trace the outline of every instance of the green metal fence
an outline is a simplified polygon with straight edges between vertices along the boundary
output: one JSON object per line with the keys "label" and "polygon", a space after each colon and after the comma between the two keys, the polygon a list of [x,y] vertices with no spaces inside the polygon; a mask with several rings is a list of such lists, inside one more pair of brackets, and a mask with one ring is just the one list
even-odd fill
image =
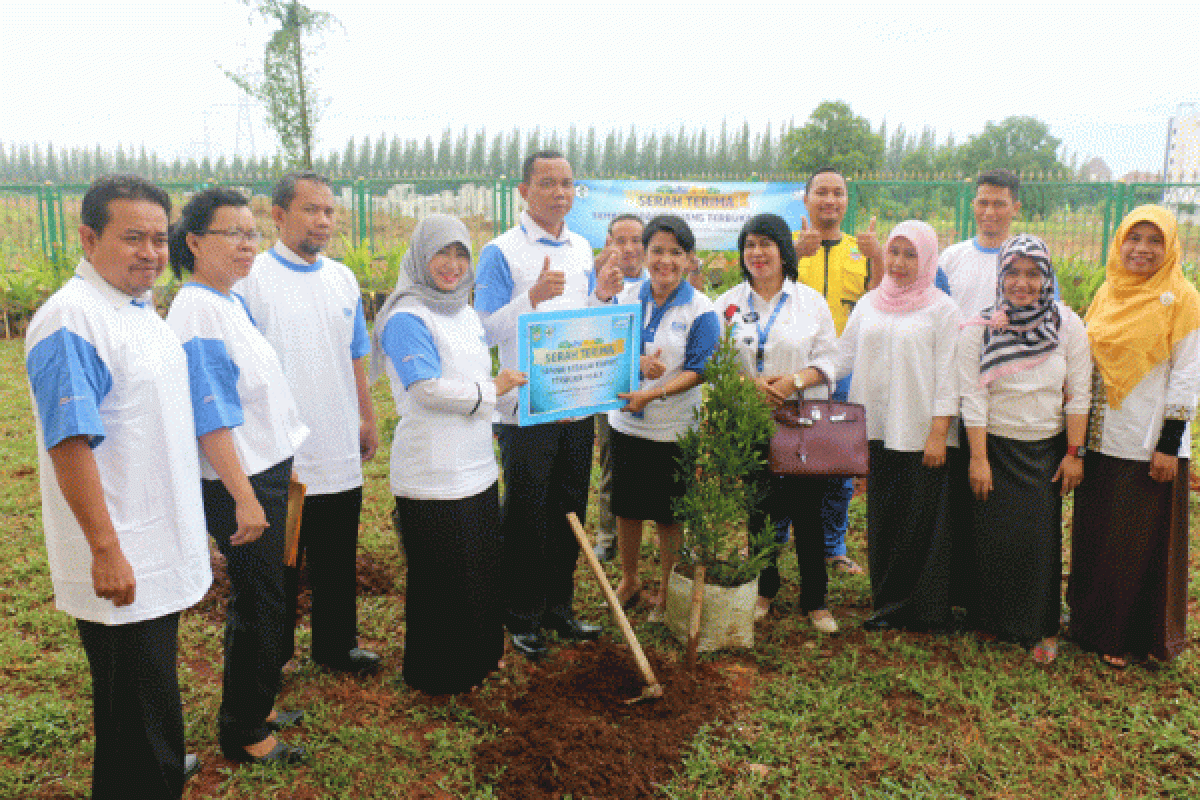
{"label": "green metal fence", "polygon": [[[465,218],[477,245],[513,225],[520,207],[515,181],[508,179],[447,177],[414,179],[334,181],[333,188],[338,201],[336,228],[340,234],[329,247],[332,256],[371,261],[394,259],[402,252],[416,219],[436,210]],[[1021,188],[1022,211],[1013,229],[1036,234],[1046,239],[1056,258],[1101,265],[1113,234],[1122,217],[1137,204],[1164,203],[1179,215],[1185,268],[1195,274],[1200,265],[1200,183],[1076,183],[1057,181],[1026,181]],[[935,226],[943,246],[975,235],[971,204],[975,187],[970,180],[854,180],[849,183],[850,202],[845,227],[849,232],[863,232],[874,215],[881,237],[896,223],[907,218],[925,219]],[[43,185],[0,185],[0,270],[18,268],[31,259],[53,260],[76,257],[80,200],[87,187],[81,184]],[[254,196],[254,209],[265,235],[275,234],[269,211],[270,183],[256,183],[239,187]],[[177,205],[206,183],[174,183],[163,185]]]}
{"label": "green metal fence", "polygon": [[[1165,204],[1179,215],[1184,268],[1194,276],[1200,267],[1200,183],[1079,183],[1055,181],[1023,181],[1020,192],[1021,210],[1012,231],[1036,234],[1046,241],[1056,262],[1067,261],[1097,266],[1104,263],[1112,235],[1127,212],[1144,203]],[[844,227],[850,232],[866,231],[871,216],[877,217],[877,228],[882,238],[895,223],[908,218],[924,219],[937,229],[942,247],[975,235],[975,224],[971,204],[975,192],[974,181],[907,181],[859,180],[848,183],[849,207]]]}

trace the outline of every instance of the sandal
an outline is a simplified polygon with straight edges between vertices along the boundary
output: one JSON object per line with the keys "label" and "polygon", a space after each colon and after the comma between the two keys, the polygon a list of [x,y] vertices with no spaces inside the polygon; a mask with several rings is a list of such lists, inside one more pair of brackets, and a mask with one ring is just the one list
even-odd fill
{"label": "sandal", "polygon": [[1127,657],[1102,654],[1101,657],[1102,663],[1116,670],[1125,670],[1129,665],[1130,661]]}
{"label": "sandal", "polygon": [[863,568],[851,559],[844,555],[826,558],[827,566],[832,567],[833,571],[845,575],[856,575],[863,574]]}

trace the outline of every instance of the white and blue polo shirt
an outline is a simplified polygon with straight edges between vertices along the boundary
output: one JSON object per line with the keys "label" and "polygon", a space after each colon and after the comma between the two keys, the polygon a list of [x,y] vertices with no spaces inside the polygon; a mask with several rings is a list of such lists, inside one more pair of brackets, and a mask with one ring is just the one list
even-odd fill
{"label": "white and blue polo shirt", "polygon": [[310,495],[334,494],[361,486],[363,481],[360,453],[358,397],[352,361],[370,354],[370,345],[357,280],[347,266],[321,255],[314,264],[308,264],[280,242],[257,257],[249,276],[233,288],[241,295],[254,322],[278,356],[304,424],[311,432],[295,453],[295,469]]}
{"label": "white and blue polo shirt", "polygon": [[477,313],[468,306],[453,314],[440,314],[420,305],[399,306],[385,321],[381,341],[399,419],[393,439],[390,469],[392,491],[396,496],[424,500],[453,500],[475,496],[496,482],[499,474],[494,455],[491,421],[496,400],[495,386],[491,378],[491,357]]}
{"label": "white and blue polo shirt", "polygon": [[[35,410],[44,533],[57,608],[75,617],[102,624],[125,624],[153,619],[188,608],[201,599],[212,581],[200,490],[200,476],[185,353],[177,337],[144,299],[131,297],[108,284],[85,259],[80,262],[75,275],[34,315],[26,335],[26,366]],[[62,494],[48,451],[72,436],[87,436],[100,477],[106,508],[136,580],[135,602],[119,608],[94,594],[91,551],[81,527]]]}
{"label": "white and blue polo shirt", "polygon": [[[543,311],[586,308],[599,302],[589,290],[588,274],[593,268],[593,253],[587,240],[564,227],[560,236],[553,236],[536,224],[527,212],[522,212],[518,225],[490,242],[481,251],[476,280],[474,306],[480,316],[490,345],[498,346],[501,368],[518,368],[517,320],[520,315],[534,311],[528,293],[542,271],[546,257],[550,257],[550,269],[563,271],[567,280],[563,295],[542,302],[536,310]],[[503,403],[497,407],[497,422],[517,424],[515,405]]]}
{"label": "white and blue polo shirt", "polygon": [[[293,456],[309,431],[302,421],[274,350],[255,327],[240,295],[225,295],[201,283],[187,283],[178,291],[166,319],[181,341],[187,355],[196,437],[228,427],[245,474],[253,476]],[[202,475],[207,481],[220,479],[201,450],[200,459]]]}
{"label": "white and blue polo shirt", "polygon": [[[641,304],[643,317],[642,345],[641,356],[661,350],[659,357],[666,365],[665,373],[654,381],[643,380],[640,388],[654,388],[667,384],[684,370],[703,373],[719,342],[721,329],[712,301],[684,280],[661,307],[655,303],[650,281],[626,287],[617,298],[619,304]],[[639,416],[615,409],[607,414],[612,428],[626,434],[656,441],[670,442],[694,426],[694,409],[702,402],[703,386],[699,385],[684,392],[651,401]]]}

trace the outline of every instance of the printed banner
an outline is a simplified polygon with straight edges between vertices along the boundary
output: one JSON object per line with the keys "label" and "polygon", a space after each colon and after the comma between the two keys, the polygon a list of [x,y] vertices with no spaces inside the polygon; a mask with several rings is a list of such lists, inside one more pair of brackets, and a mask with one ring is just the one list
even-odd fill
{"label": "printed banner", "polygon": [[609,222],[617,215],[631,213],[647,220],[658,214],[667,213],[678,215],[687,221],[697,239],[697,250],[737,250],[737,235],[748,218],[759,213],[770,212],[781,216],[793,230],[798,230],[807,215],[803,202],[804,183],[578,180],[575,187],[576,196],[567,220],[568,228],[586,237],[593,248],[604,247]]}
{"label": "printed banner", "polygon": [[624,403],[615,396],[638,388],[641,323],[641,308],[637,305],[616,305],[576,310],[537,312],[521,315],[518,320],[518,368],[529,376],[528,384],[519,388],[518,424],[524,426],[583,416],[622,407]]}

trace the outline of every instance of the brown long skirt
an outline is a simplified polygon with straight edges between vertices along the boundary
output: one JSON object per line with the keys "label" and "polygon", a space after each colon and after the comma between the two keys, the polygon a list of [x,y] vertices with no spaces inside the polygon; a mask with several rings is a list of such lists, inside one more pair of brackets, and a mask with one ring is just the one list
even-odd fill
{"label": "brown long skirt", "polygon": [[1084,649],[1113,656],[1153,657],[1164,660],[1176,657],[1186,646],[1189,461],[1181,458],[1175,482],[1164,485],[1149,478],[1149,462],[1116,458],[1099,453],[1087,454],[1083,482],[1076,490],[1068,602],[1071,608],[1070,637]]}

